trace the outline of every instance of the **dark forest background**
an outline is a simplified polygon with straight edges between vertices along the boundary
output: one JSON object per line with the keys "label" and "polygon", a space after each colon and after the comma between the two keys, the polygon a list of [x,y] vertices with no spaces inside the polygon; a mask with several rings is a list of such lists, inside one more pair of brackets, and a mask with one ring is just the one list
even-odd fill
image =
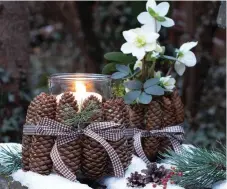
{"label": "dark forest background", "polygon": [[[136,18],[139,13],[145,10],[145,1],[139,1],[98,1],[78,2],[0,2],[0,142],[20,142],[22,127],[25,120],[26,110],[31,99],[42,91],[48,91],[47,79],[50,74],[61,72],[85,72],[100,73],[104,64],[103,54],[110,51],[119,51],[121,45],[124,41],[122,31],[139,26]],[[178,78],[178,84],[186,109],[186,118],[185,125],[187,142],[197,145],[210,148],[216,146],[220,141],[225,144],[226,134],[226,45],[226,29],[218,27],[217,18],[220,6],[220,2],[203,1],[199,2],[182,1],[170,2],[171,6],[170,16],[175,20],[176,25],[170,29],[162,28],[160,41],[164,44],[169,44],[167,50],[179,46],[184,42],[195,40],[200,42],[195,50],[198,61],[196,66],[187,70],[183,77]]]}

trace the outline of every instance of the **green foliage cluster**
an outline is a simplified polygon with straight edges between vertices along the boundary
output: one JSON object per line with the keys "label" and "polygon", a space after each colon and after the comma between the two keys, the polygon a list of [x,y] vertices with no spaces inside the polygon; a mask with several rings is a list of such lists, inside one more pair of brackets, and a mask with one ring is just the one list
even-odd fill
{"label": "green foliage cluster", "polygon": [[190,147],[189,149],[183,148],[182,153],[178,154],[173,151],[168,151],[168,153],[163,156],[167,159],[163,161],[177,167],[177,171],[182,173],[181,178],[175,177],[176,182],[178,182],[181,186],[192,189],[209,188],[215,183],[226,179],[226,147],[222,146],[220,150],[209,150],[201,148]]}
{"label": "green foliage cluster", "polygon": [[0,175],[8,176],[14,172],[20,169],[21,169],[22,165],[21,161],[22,155],[21,151],[18,147],[14,146],[8,147],[7,145],[6,147],[0,146]]}

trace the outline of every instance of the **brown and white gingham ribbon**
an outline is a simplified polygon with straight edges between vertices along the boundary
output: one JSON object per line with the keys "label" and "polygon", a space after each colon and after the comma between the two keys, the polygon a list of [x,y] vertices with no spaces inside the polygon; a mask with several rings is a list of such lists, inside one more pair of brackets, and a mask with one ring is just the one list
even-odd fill
{"label": "brown and white gingham ribbon", "polygon": [[165,137],[169,139],[172,145],[175,152],[177,153],[181,153],[181,144],[184,139],[184,130],[182,126],[182,124],[179,125],[166,127],[164,129],[158,130],[150,130],[150,131],[138,129],[134,128],[135,129],[128,129],[125,134],[126,136],[130,138],[133,134],[134,143],[134,147],[137,154],[146,164],[150,164],[151,163],[146,156],[144,152],[142,147],[141,138],[146,137]]}
{"label": "brown and white gingham ribbon", "polygon": [[117,141],[121,139],[125,134],[119,129],[114,128],[120,125],[113,122],[94,122],[89,124],[85,129],[81,130],[72,130],[72,128],[68,126],[53,120],[45,118],[40,121],[38,125],[25,125],[23,131],[24,135],[42,135],[57,136],[57,138],[50,155],[54,165],[56,169],[60,171],[62,175],[72,181],[76,181],[76,177],[67,167],[62,160],[58,151],[58,146],[62,145],[77,139],[79,135],[83,134],[90,137],[100,143],[105,149],[108,154],[113,166],[114,172],[115,177],[124,177],[124,171],[123,166],[117,154],[113,148],[106,140]]}

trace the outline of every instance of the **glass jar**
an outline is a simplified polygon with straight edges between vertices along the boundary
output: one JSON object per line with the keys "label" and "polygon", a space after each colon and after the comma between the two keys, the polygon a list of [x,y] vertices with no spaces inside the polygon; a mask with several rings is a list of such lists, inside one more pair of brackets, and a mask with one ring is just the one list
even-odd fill
{"label": "glass jar", "polygon": [[85,97],[85,96],[95,94],[95,96],[100,96],[98,95],[102,96],[100,97],[102,101],[111,98],[111,80],[110,76],[106,75],[99,74],[79,73],[72,74],[70,73],[60,73],[58,74],[54,74],[50,76],[49,81],[49,92],[54,95],[58,95],[58,96],[64,93],[65,92],[71,92],[79,94]]}

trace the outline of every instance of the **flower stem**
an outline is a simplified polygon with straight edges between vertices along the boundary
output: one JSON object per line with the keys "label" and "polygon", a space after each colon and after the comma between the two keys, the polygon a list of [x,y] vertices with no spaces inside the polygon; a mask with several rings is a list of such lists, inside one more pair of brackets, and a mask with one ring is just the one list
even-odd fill
{"label": "flower stem", "polygon": [[141,73],[142,71],[141,76],[142,81],[145,81],[146,77],[146,67],[145,63],[146,65],[145,56],[142,61],[142,68]]}
{"label": "flower stem", "polygon": [[166,76],[171,75],[174,65],[173,63],[172,63],[166,75]]}

